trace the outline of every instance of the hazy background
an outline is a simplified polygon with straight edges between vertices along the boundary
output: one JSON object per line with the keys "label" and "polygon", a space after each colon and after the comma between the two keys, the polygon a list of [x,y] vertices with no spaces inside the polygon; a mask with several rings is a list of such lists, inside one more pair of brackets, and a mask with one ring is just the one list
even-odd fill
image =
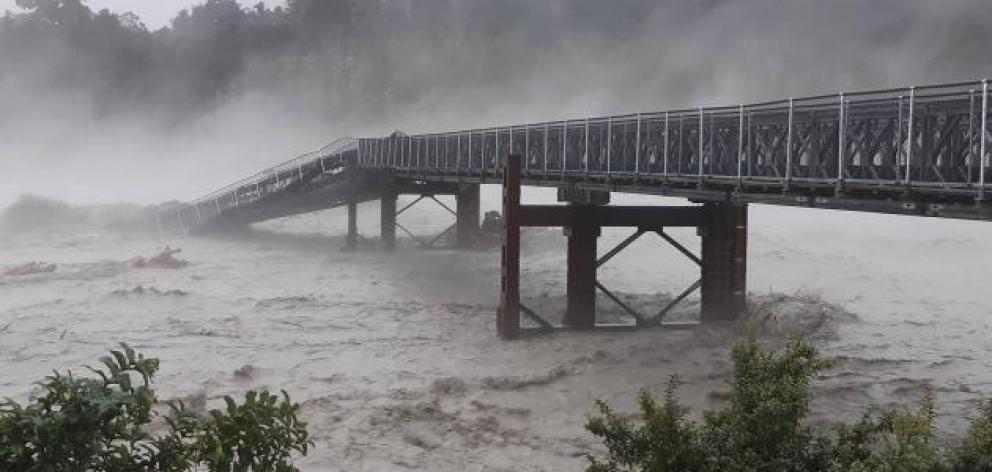
{"label": "hazy background", "polygon": [[[118,339],[162,360],[161,398],[217,403],[222,395],[285,387],[303,407],[318,445],[303,470],[479,470],[481,463],[495,470],[577,470],[595,443],[582,426],[597,397],[630,411],[642,386],[662,394],[668,374],[681,374],[684,400],[698,412],[722,401],[727,338],[710,329],[598,334],[565,333],[508,347],[492,333],[499,274],[499,251],[340,251],[347,220],[342,208],[266,222],[232,240],[148,231],[141,209],[128,204],[78,208],[74,205],[189,199],[339,137],[451,129],[690,106],[736,103],[868,88],[983,78],[992,66],[992,11],[987,0],[298,0],[258,8],[225,0],[200,2],[149,0],[25,0],[0,23],[0,272],[34,260],[56,264],[55,271],[27,276],[0,275],[0,397],[27,398],[40,374],[91,363]],[[936,392],[941,421],[963,425],[978,398],[992,398],[988,269],[992,264],[992,225],[980,222],[754,205],[749,213],[748,288],[770,334],[808,322],[825,330],[818,344],[838,367],[818,382],[815,418],[856,420],[867,404],[915,405],[924,391]],[[643,237],[599,270],[597,279],[647,312],[698,279],[698,267],[658,237]],[[561,230],[533,230],[524,237],[521,273],[525,301],[553,320],[564,306],[567,268]],[[403,212],[402,223],[423,237],[442,231],[452,219],[430,201]],[[181,247],[186,270],[136,269],[126,262],[168,247]],[[373,248],[379,231],[378,202],[368,202],[358,213],[364,247]],[[605,230],[598,243],[604,250],[622,241],[629,229]],[[554,201],[554,189],[526,188],[525,201]],[[25,204],[3,209],[23,193],[41,194],[67,203],[27,199]],[[690,248],[699,248],[694,228],[670,233]],[[484,187],[484,210],[499,209],[499,193]],[[699,303],[692,298],[676,311],[694,317]],[[604,296],[599,298],[600,313],[619,312]],[[621,204],[648,197],[616,195]],[[650,196],[651,204],[685,203]],[[442,398],[436,386],[458,386]]]}
{"label": "hazy background", "polygon": [[[132,12],[139,16],[144,24],[152,30],[168,26],[179,10],[192,7],[203,1],[191,0],[92,0],[84,3],[93,11],[108,9],[115,12]],[[17,0],[0,0],[0,12],[7,10],[18,11]],[[285,5],[285,0],[270,0],[262,3],[272,6]],[[245,6],[255,5],[258,1],[240,1],[239,3]]]}
{"label": "hazy background", "polygon": [[726,104],[854,89],[976,79],[987,74],[992,57],[986,25],[992,20],[992,9],[983,0],[753,0],[654,1],[650,0],[294,0],[251,6],[228,0],[191,1],[59,0],[0,0],[0,10],[9,9],[0,26],[0,206],[27,192],[82,203],[190,199],[225,183],[343,136],[387,134],[397,129],[412,132],[711,104]]}

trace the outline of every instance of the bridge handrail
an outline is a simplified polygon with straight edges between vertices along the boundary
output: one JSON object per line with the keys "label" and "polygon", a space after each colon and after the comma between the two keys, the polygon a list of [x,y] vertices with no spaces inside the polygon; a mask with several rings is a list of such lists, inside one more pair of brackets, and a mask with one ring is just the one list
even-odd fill
{"label": "bridge handrail", "polygon": [[691,178],[701,187],[707,182],[735,182],[738,190],[752,184],[764,189],[771,183],[787,190],[794,181],[810,187],[842,189],[849,185],[897,191],[902,195],[917,189],[939,189],[948,200],[974,197],[980,203],[992,189],[992,110],[988,80],[826,94],[729,106],[715,106],[565,119],[525,124],[359,139],[358,167],[418,172],[498,175],[501,158],[513,153],[525,155],[525,171],[547,180],[620,176],[624,174],[664,179]]}
{"label": "bridge handrail", "polygon": [[[982,80],[815,95],[742,104],[651,111],[407,135],[399,132],[383,137],[338,140],[318,150],[291,159],[201,197],[187,205],[186,221],[206,221],[201,212],[212,201],[214,214],[283,189],[304,178],[304,169],[324,171],[326,158],[347,152],[355,167],[406,171],[498,174],[500,157],[511,153],[526,154],[525,171],[543,172],[543,176],[583,173],[588,177],[624,174],[698,179],[700,188],[707,182],[737,182],[737,187],[774,183],[787,190],[794,181],[842,189],[847,182],[906,190],[929,187],[946,189],[947,195],[973,195],[980,202],[992,188],[992,170],[989,166],[992,137],[989,80]],[[935,116],[945,117],[936,131],[930,124]],[[536,168],[526,168],[532,160]]]}
{"label": "bridge handrail", "polygon": [[278,172],[298,169],[301,164],[308,164],[343,152],[357,146],[357,139],[348,137],[349,138],[340,138],[314,151],[308,152],[260,171],[250,176],[237,181],[194,200],[188,204],[192,205],[212,201],[213,199],[249,184],[254,184],[258,178],[262,178],[268,175],[278,174]]}
{"label": "bridge handrail", "polygon": [[978,80],[929,85],[835,93],[730,105],[705,106],[693,108],[682,108],[659,111],[658,110],[593,117],[579,117],[521,124],[436,132],[429,132],[412,135],[412,137],[440,137],[464,135],[468,133],[490,133],[542,128],[546,125],[557,128],[564,124],[588,121],[592,124],[601,124],[611,120],[620,123],[638,119],[662,119],[666,115],[697,116],[701,112],[707,116],[723,112],[736,116],[742,106],[745,113],[752,112],[787,111],[791,100],[794,112],[831,106],[836,108],[842,96],[846,103],[862,104],[908,96],[915,93],[915,100],[966,95],[970,92],[980,93],[984,81]]}
{"label": "bridge handrail", "polygon": [[168,210],[175,212],[171,216],[158,211],[156,217],[160,225],[165,221],[174,221],[178,227],[184,228],[199,224],[228,210],[257,200],[267,195],[280,191],[288,186],[304,181],[304,168],[309,173],[318,169],[321,174],[342,166],[341,159],[354,159],[348,152],[356,150],[358,141],[354,138],[340,138],[320,148],[275,165],[209,193],[201,197]]}

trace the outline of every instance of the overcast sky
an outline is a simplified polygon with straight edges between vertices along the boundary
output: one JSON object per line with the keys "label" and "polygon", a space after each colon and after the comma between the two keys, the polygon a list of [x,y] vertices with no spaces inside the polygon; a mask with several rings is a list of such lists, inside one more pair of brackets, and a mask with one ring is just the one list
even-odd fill
{"label": "overcast sky", "polygon": [[[106,8],[116,12],[132,11],[140,16],[143,21],[149,28],[154,30],[167,25],[179,10],[204,1],[202,0],[85,0],[86,4],[95,11]],[[18,11],[14,0],[0,0],[0,12],[7,10]],[[264,3],[268,5],[285,4],[285,0],[265,0]],[[255,5],[259,0],[237,0],[244,5]]]}

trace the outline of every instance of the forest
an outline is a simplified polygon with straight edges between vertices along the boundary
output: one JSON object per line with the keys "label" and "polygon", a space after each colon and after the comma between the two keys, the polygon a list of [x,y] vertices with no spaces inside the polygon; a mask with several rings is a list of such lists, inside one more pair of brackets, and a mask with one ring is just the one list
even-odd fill
{"label": "forest", "polygon": [[[134,13],[91,10],[84,0],[17,0],[18,10],[5,12],[0,23],[0,104],[20,89],[44,93],[66,92],[86,99],[90,115],[97,118],[128,111],[149,110],[164,121],[181,122],[231,98],[253,93],[278,96],[287,103],[329,118],[346,110],[369,117],[424,103],[443,104],[455,98],[486,104],[496,96],[515,95],[520,102],[555,103],[563,96],[587,96],[585,108],[639,107],[647,98],[672,107],[702,100],[765,99],[782,93],[813,94],[845,86],[862,88],[978,78],[992,57],[983,20],[990,12],[980,1],[962,0],[938,6],[923,1],[838,2],[847,8],[832,8],[835,2],[755,2],[745,5],[725,0],[690,2],[567,0],[466,0],[289,0],[286,6],[245,6],[233,0],[209,0],[176,14],[167,27],[152,31]],[[803,41],[777,41],[788,34]],[[867,43],[877,45],[872,50],[854,46]]]}
{"label": "forest", "polygon": [[[92,96],[94,115],[101,116],[147,106],[180,119],[237,94],[260,90],[298,99],[309,105],[316,101],[327,114],[359,102],[370,113],[392,103],[414,102],[438,85],[432,70],[458,71],[457,82],[496,81],[526,65],[540,50],[569,39],[555,38],[535,26],[547,18],[566,13],[580,17],[592,10],[608,12],[599,1],[572,2],[569,12],[552,11],[553,2],[529,2],[522,0],[489,2],[360,2],[353,0],[289,0],[287,5],[270,8],[261,3],[246,9],[234,0],[210,0],[175,15],[170,26],[151,32],[135,14],[91,10],[83,0],[17,0],[22,11],[5,13],[0,23],[0,73],[52,89],[70,89]],[[650,7],[649,2],[632,2],[626,14],[630,22]]]}

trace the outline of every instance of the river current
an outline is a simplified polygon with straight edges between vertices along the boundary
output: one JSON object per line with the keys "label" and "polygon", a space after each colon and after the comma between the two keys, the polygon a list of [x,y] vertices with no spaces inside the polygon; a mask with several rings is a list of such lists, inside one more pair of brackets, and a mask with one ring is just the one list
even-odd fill
{"label": "river current", "polygon": [[[339,209],[270,221],[235,236],[193,237],[153,227],[134,206],[72,208],[75,219],[38,210],[29,221],[9,217],[0,224],[0,272],[31,262],[55,264],[54,270],[24,275],[0,275],[0,395],[26,401],[42,377],[54,369],[79,371],[122,341],[163,362],[156,386],[162,398],[180,398],[200,409],[215,407],[221,396],[256,389],[286,390],[302,405],[317,447],[301,464],[304,470],[401,470],[466,471],[581,470],[584,454],[601,448],[582,426],[598,398],[631,412],[639,388],[660,392],[672,373],[683,378],[682,397],[695,415],[724,401],[727,349],[742,332],[715,328],[607,333],[564,333],[504,343],[495,336],[499,248],[419,250],[405,237],[394,255],[374,250],[378,219],[376,202],[360,206],[360,231],[368,238],[357,252],[343,252],[344,211]],[[837,365],[817,381],[813,420],[853,419],[870,404],[914,405],[927,389],[936,393],[940,427],[953,433],[964,426],[976,400],[992,395],[992,296],[992,224],[820,210],[753,206],[750,213],[749,288],[758,334],[771,342],[796,335],[808,335]],[[600,270],[601,281],[643,310],[656,309],[695,280],[693,264],[658,238],[644,238]],[[564,293],[564,240],[559,230],[539,230],[524,233],[523,297],[549,317],[557,318]],[[424,206],[404,214],[400,221],[417,233],[436,234],[450,222],[442,210]],[[182,249],[183,269],[137,268],[127,260],[156,253],[166,246]],[[628,231],[610,230],[600,240],[601,253],[627,236]],[[699,307],[692,297],[671,316],[692,320]],[[699,247],[692,231],[672,231],[687,247]],[[600,296],[603,316],[619,317],[619,310]],[[498,193],[487,189],[484,210],[496,209]],[[524,198],[539,200],[550,196],[528,191]],[[618,203],[642,200],[618,197]]]}

